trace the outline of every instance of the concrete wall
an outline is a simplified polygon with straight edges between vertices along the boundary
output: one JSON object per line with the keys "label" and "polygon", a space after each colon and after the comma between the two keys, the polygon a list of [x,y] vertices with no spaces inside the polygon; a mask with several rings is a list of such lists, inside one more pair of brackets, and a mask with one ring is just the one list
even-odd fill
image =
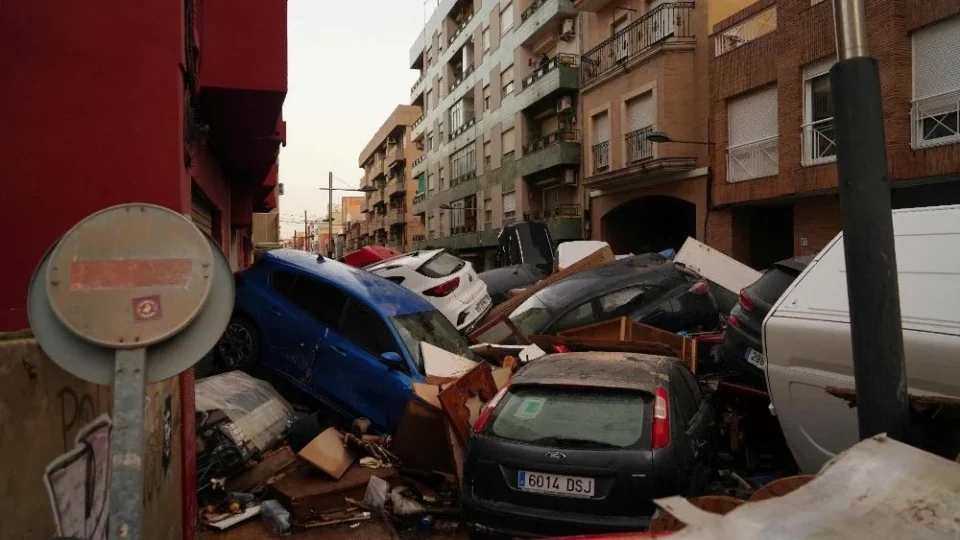
{"label": "concrete wall", "polygon": [[[109,489],[106,472],[108,447],[101,436],[108,433],[111,404],[111,389],[87,383],[63,371],[44,354],[33,339],[6,334],[0,336],[0,502],[0,538],[7,540],[36,539],[58,534],[85,539],[107,538],[103,528],[108,511],[104,497]],[[181,501],[181,433],[180,385],[177,377],[148,387],[145,420],[146,440],[144,460],[144,538],[154,540],[182,538]],[[69,501],[69,505],[58,504],[54,509],[54,500]]]}

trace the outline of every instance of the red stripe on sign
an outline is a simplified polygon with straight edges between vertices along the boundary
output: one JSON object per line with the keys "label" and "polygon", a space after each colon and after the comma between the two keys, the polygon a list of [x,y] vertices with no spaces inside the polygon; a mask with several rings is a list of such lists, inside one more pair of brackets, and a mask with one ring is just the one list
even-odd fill
{"label": "red stripe on sign", "polygon": [[92,261],[73,261],[71,265],[70,290],[122,289],[161,286],[182,286],[188,282],[192,269],[192,260],[184,258],[176,259],[147,259]]}

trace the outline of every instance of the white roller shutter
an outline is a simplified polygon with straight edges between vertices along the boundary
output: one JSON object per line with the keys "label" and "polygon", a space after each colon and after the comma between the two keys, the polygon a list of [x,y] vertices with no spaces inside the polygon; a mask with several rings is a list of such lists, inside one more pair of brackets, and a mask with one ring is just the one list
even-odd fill
{"label": "white roller shutter", "polygon": [[729,147],[732,148],[778,136],[778,94],[777,87],[774,85],[728,101],[728,127]]}
{"label": "white roller shutter", "polygon": [[653,125],[655,122],[655,109],[652,94],[653,93],[649,92],[632,99],[627,103],[628,129],[628,134]]}
{"label": "white roller shutter", "polygon": [[516,206],[515,192],[511,192],[503,194],[503,212],[506,213],[511,212],[515,212]]}
{"label": "white roller shutter", "polygon": [[515,151],[514,129],[512,128],[502,133],[502,153],[505,155]]}
{"label": "white roller shutter", "polygon": [[812,79],[828,73],[833,65],[837,63],[837,56],[828,56],[804,66],[803,71],[803,77],[804,81]]}
{"label": "white roller shutter", "polygon": [[599,114],[598,114],[593,117],[593,143],[594,145],[609,141],[610,135],[610,130],[609,117],[608,113],[605,111]]}
{"label": "white roller shutter", "polygon": [[501,35],[503,35],[512,28],[514,19],[513,16],[513,6],[512,2],[503,7],[500,15],[500,19]]}
{"label": "white roller shutter", "polygon": [[913,32],[913,64],[914,68],[913,97],[914,101],[932,97],[960,89],[960,16],[956,16]]}

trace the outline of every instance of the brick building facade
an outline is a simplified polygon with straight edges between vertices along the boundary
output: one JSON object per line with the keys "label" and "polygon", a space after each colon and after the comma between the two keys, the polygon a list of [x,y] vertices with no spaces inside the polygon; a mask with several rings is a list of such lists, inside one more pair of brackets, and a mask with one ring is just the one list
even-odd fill
{"label": "brick building facade", "polygon": [[[760,0],[715,25],[710,67],[712,139],[716,144],[712,162],[711,211],[707,225],[707,242],[753,267],[763,267],[783,257],[818,252],[840,229],[832,108],[828,72],[836,57],[831,2],[822,0]],[[879,61],[889,169],[893,187],[892,200],[895,208],[960,203],[960,6],[959,0],[884,0],[865,4],[870,53]]]}

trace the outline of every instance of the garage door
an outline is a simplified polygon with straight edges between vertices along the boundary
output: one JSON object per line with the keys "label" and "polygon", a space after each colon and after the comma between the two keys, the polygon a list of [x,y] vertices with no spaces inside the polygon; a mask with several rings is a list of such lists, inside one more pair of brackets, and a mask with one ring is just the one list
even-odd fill
{"label": "garage door", "polygon": [[213,212],[209,203],[195,195],[192,199],[192,203],[191,218],[193,222],[200,230],[216,239],[213,234]]}

